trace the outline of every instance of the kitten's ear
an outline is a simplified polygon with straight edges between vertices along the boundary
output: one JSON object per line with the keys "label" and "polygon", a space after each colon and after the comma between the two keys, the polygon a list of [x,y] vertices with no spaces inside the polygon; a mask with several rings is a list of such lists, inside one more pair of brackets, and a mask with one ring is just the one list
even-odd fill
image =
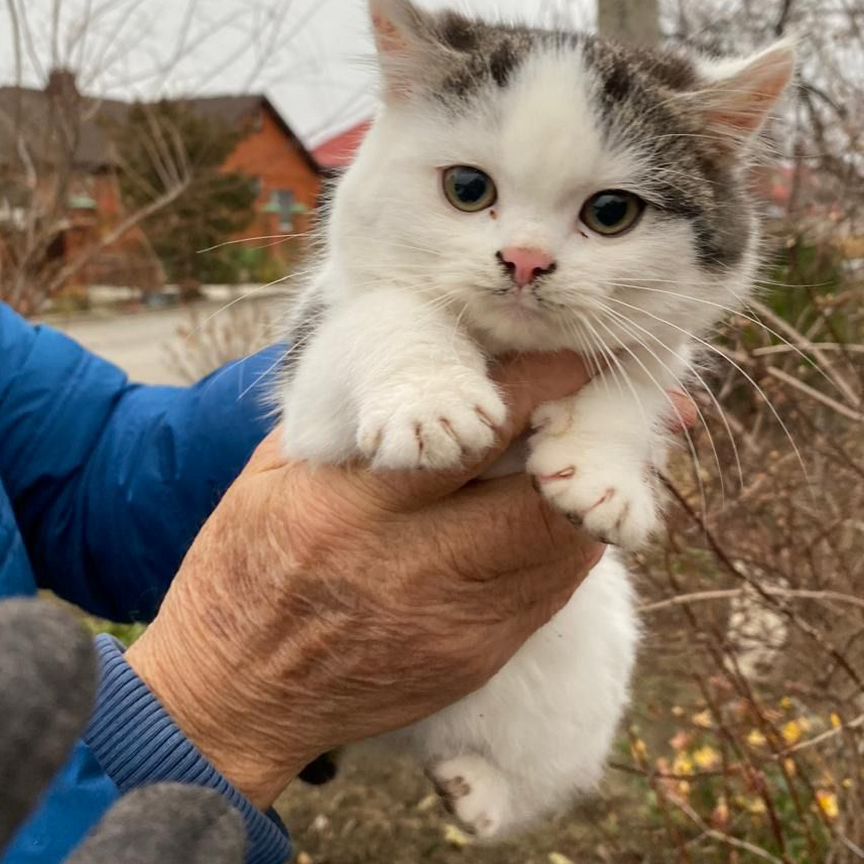
{"label": "kitten's ear", "polygon": [[410,0],[368,0],[370,13],[382,74],[384,78],[388,98],[400,98],[410,94],[415,84],[425,79],[423,73],[432,64],[441,64],[443,52],[433,17],[413,4]]}
{"label": "kitten's ear", "polygon": [[792,40],[783,40],[746,59],[703,63],[700,70],[708,80],[708,84],[693,96],[706,120],[706,125],[727,140],[731,150],[744,146],[761,131],[771,112],[793,80],[796,62],[795,45]]}

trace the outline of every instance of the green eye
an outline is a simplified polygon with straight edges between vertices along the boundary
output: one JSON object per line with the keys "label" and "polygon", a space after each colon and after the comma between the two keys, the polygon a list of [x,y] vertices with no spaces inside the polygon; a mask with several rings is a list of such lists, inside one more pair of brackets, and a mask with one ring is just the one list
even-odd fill
{"label": "green eye", "polygon": [[635,227],[645,210],[646,204],[641,198],[630,192],[615,190],[607,190],[596,194],[586,202],[581,213],[581,219],[588,228],[602,236],[618,236]]}
{"label": "green eye", "polygon": [[475,213],[487,209],[497,202],[497,189],[491,177],[479,169],[467,166],[455,166],[445,170],[443,174],[443,186],[445,194],[448,200],[455,208],[464,212]]}

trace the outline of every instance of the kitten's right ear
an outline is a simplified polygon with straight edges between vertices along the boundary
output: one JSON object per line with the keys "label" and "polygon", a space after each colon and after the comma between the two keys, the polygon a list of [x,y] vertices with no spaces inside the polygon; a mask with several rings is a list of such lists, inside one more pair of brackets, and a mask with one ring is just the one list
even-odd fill
{"label": "kitten's right ear", "polygon": [[794,40],[784,39],[748,58],[736,60],[704,62],[701,70],[707,79],[706,85],[692,96],[698,111],[703,115],[706,127],[717,135],[721,145],[731,150],[745,146],[761,131],[771,112],[791,83],[795,75],[796,57]]}
{"label": "kitten's right ear", "polygon": [[413,87],[424,79],[423,70],[427,70],[430,64],[440,62],[442,49],[432,17],[408,0],[369,0],[369,9],[382,73],[385,82],[387,98],[404,98],[412,92]]}

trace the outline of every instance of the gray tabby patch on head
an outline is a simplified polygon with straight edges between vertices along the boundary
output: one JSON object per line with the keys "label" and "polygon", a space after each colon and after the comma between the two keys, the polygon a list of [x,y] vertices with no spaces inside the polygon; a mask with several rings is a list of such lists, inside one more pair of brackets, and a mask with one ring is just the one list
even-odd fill
{"label": "gray tabby patch on head", "polygon": [[[413,90],[421,90],[423,95],[456,110],[461,109],[488,86],[507,87],[516,68],[542,43],[552,44],[563,36],[569,41],[573,37],[517,26],[498,26],[471,19],[453,11],[429,13],[401,0],[370,0],[379,50],[389,68],[385,70],[395,82],[395,91],[400,92],[406,79],[413,79]],[[422,67],[422,75],[416,75]]]}
{"label": "gray tabby patch on head", "polygon": [[705,86],[692,59],[676,52],[622,46],[589,36],[583,38],[582,53],[586,66],[596,74],[598,83],[594,93],[598,116],[610,144],[621,142],[642,153],[651,176],[644,178],[654,191],[656,205],[671,218],[684,218],[694,223],[700,264],[709,269],[735,267],[748,249],[753,229],[753,208],[744,183],[739,182],[741,163],[729,157],[728,140],[706,131],[704,114],[696,109],[693,99],[683,98]]}
{"label": "gray tabby patch on head", "polygon": [[461,102],[481,92],[492,83],[502,88],[508,85],[516,69],[543,42],[552,42],[558,35],[526,28],[496,26],[469,20],[453,11],[441,14],[436,28],[443,44],[454,51],[453,63],[432,94],[446,102],[452,102],[454,97]]}

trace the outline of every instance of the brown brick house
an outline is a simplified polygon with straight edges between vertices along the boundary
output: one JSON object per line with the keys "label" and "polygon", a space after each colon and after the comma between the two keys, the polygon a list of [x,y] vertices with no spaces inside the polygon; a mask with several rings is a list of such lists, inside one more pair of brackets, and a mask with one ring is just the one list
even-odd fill
{"label": "brown brick house", "polygon": [[[301,234],[308,230],[321,189],[321,168],[278,111],[266,96],[251,95],[192,99],[182,102],[191,110],[220,121],[230,128],[244,131],[243,137],[223,167],[227,171],[238,172],[255,179],[258,192],[255,223],[244,233],[251,237],[274,237],[286,234]],[[251,239],[247,245],[261,247],[263,241]],[[280,246],[269,246],[278,256]]]}
{"label": "brown brick house", "polygon": [[[117,177],[119,165],[110,130],[123,122],[131,106],[123,101],[90,99],[78,93],[72,73],[54,71],[45,89],[0,87],[0,257],[3,253],[3,229],[20,221],[22,201],[54,201],[63,229],[49,251],[61,261],[73,259],[83,248],[92,248],[99,239],[109,237],[127,218]],[[184,107],[241,134],[240,141],[225,163],[224,171],[241,172],[254,180],[258,193],[254,222],[242,234],[255,237],[305,232],[320,193],[321,169],[272,103],[263,94],[177,100]],[[146,226],[132,228],[100,251],[72,281],[73,285],[110,284],[154,288],[164,283],[164,272],[147,240]],[[259,254],[271,257],[275,269],[287,263],[288,245],[251,240],[245,246],[264,247]],[[22,167],[20,138],[26,142],[27,160]],[[57,202],[60,188],[64,201]]]}

